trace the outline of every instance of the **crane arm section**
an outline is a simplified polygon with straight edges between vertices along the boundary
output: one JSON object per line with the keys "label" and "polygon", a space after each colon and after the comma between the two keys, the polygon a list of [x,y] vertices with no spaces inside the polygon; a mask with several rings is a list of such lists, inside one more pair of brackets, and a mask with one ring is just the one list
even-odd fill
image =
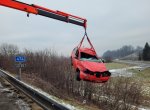
{"label": "crane arm section", "polygon": [[0,0],[0,5],[11,8],[26,12],[29,14],[30,13],[43,16],[51,18],[65,22],[70,23],[81,26],[85,28],[86,28],[86,26],[87,20],[83,18],[76,16],[66,13],[59,11],[57,11],[46,8],[36,5],[32,4],[27,4],[19,1],[13,0]]}

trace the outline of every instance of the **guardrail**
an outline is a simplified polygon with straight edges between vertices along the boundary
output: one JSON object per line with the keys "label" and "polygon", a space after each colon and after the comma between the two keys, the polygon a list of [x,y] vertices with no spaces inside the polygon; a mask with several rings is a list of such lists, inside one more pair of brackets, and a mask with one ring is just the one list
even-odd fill
{"label": "guardrail", "polygon": [[0,69],[0,73],[3,78],[5,79],[15,87],[29,97],[33,100],[45,110],[70,110],[70,109],[63,105],[62,105],[54,100],[47,97],[41,93],[26,85],[26,84],[10,75],[9,73],[5,71]]}

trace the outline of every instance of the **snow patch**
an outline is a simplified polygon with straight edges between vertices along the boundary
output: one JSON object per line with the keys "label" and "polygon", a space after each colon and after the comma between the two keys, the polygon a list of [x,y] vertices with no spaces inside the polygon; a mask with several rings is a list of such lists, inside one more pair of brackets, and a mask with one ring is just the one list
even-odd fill
{"label": "snow patch", "polygon": [[143,68],[139,66],[132,66],[134,67],[130,67],[118,69],[112,69],[108,71],[112,73],[112,77],[121,76],[127,77],[131,77],[134,73],[128,71],[128,70],[135,69],[142,70]]}
{"label": "snow patch", "polygon": [[4,88],[0,90],[3,92],[5,92],[10,93],[10,92],[9,88]]}
{"label": "snow patch", "polygon": [[38,92],[53,100],[58,103],[66,107],[71,110],[77,110],[77,108],[76,108],[72,105],[69,104],[58,98],[47,93],[38,88],[34,87],[30,85],[27,85],[31,87]]}
{"label": "snow patch", "polygon": [[64,102],[60,103],[65,106],[71,110],[77,110],[75,107],[69,104],[67,104]]}
{"label": "snow patch", "polygon": [[28,106],[30,105],[28,104],[22,100],[20,99],[15,102],[18,106],[20,110],[30,110],[32,109]]}
{"label": "snow patch", "polygon": [[149,108],[147,108],[139,107],[138,110],[150,110]]}

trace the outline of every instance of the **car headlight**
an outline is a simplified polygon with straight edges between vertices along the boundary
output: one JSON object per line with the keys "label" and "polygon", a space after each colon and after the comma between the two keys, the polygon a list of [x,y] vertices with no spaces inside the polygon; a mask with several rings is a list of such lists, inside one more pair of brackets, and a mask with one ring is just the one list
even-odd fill
{"label": "car headlight", "polygon": [[91,74],[89,75],[94,75],[94,72],[91,71],[87,69],[83,71],[85,72],[83,73]]}

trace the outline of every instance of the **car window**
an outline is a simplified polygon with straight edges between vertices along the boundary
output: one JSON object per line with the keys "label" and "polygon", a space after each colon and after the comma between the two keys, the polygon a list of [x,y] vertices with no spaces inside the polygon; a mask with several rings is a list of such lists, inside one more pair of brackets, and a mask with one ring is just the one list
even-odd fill
{"label": "car window", "polygon": [[97,59],[97,57],[83,52],[81,52],[81,57],[79,58],[88,58],[86,59],[90,58]]}
{"label": "car window", "polygon": [[101,64],[102,60],[97,58],[96,56],[85,53],[81,52],[80,60],[87,61],[96,62],[100,62]]}

